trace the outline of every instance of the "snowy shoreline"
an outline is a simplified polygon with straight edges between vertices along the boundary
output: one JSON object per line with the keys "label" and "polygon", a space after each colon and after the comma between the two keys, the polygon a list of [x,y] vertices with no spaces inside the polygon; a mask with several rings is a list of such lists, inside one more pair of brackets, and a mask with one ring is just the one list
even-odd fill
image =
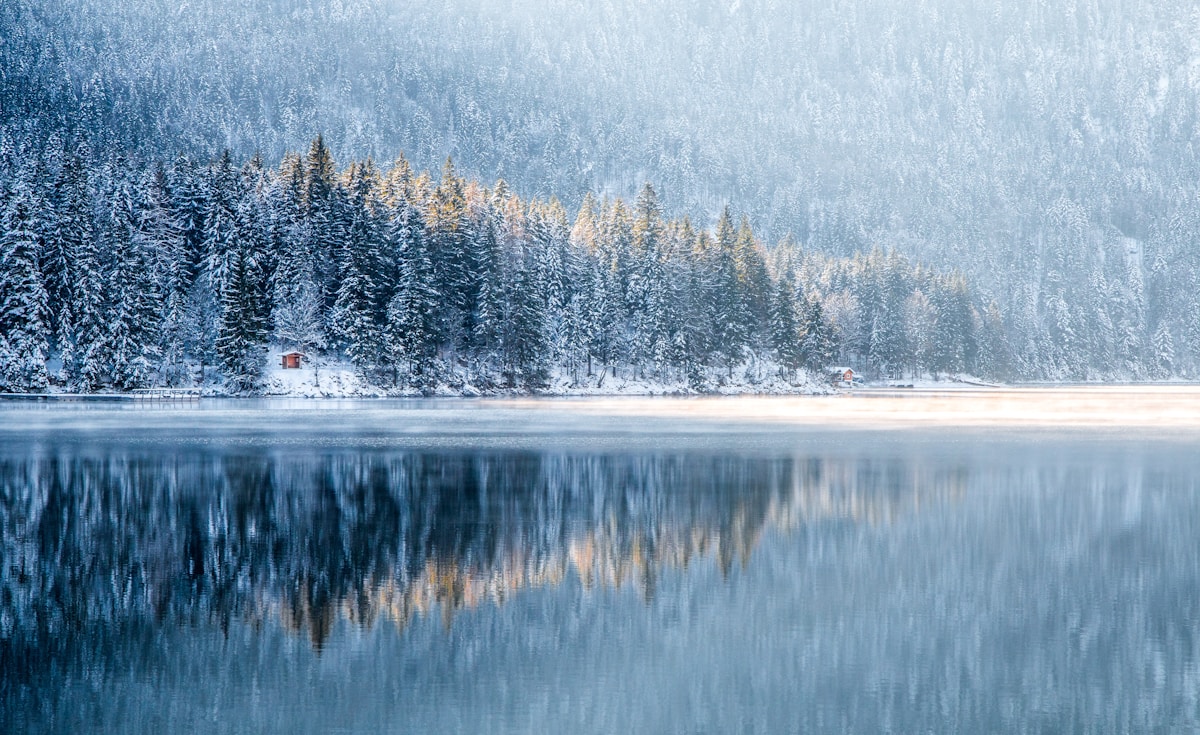
{"label": "snowy shoreline", "polygon": [[163,400],[188,398],[253,399],[283,398],[316,400],[434,398],[514,398],[649,397],[715,397],[820,396],[836,394],[838,390],[831,387],[809,384],[794,385],[780,380],[772,380],[756,385],[726,385],[703,391],[694,390],[682,383],[660,383],[642,380],[617,380],[615,386],[577,385],[554,385],[534,391],[519,389],[494,388],[482,389],[468,384],[459,389],[444,384],[428,391],[405,389],[390,389],[365,383],[355,376],[331,376],[322,378],[321,383],[284,384],[270,383],[261,393],[230,393],[215,385],[183,389],[164,388],[128,391],[78,392],[50,388],[46,391],[34,393],[0,393],[0,400],[70,400],[74,401]]}
{"label": "snowy shoreline", "polygon": [[619,377],[594,375],[575,379],[568,374],[554,374],[545,387],[535,390],[492,386],[482,387],[464,379],[440,383],[424,392],[410,387],[395,388],[368,383],[347,362],[324,362],[319,366],[285,370],[276,368],[265,372],[261,390],[251,393],[228,392],[222,382],[213,381],[190,387],[155,387],[126,391],[76,392],[56,385],[37,393],[0,393],[0,400],[127,401],[188,400],[203,398],[236,399],[307,399],[318,400],[373,399],[472,399],[670,397],[815,397],[884,392],[977,391],[1068,388],[1073,387],[1122,387],[1125,383],[1060,384],[1046,383],[1016,385],[987,382],[968,375],[881,380],[852,388],[838,387],[803,373],[799,380],[784,380],[773,367],[751,377],[748,370],[731,381],[724,374],[699,390],[682,381],[665,382],[631,376]]}
{"label": "snowy shoreline", "polygon": [[697,390],[683,380],[665,381],[636,377],[632,369],[619,370],[616,378],[610,373],[572,376],[569,371],[552,371],[545,386],[535,390],[481,384],[477,377],[464,373],[451,374],[425,391],[410,387],[394,388],[369,383],[351,366],[344,362],[329,362],[297,369],[272,368],[264,374],[262,397],[350,398],[355,397],[519,397],[538,396],[545,397],[701,395],[821,395],[833,392],[833,387],[813,380],[806,374],[796,381],[784,380],[774,366],[741,367],[731,380],[707,376],[703,389]]}

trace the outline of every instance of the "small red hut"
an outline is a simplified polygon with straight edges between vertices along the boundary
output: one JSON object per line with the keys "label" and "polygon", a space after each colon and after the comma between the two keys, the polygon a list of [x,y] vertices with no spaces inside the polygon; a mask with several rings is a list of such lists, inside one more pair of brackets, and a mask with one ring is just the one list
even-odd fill
{"label": "small red hut", "polygon": [[287,369],[298,369],[301,367],[301,363],[305,356],[302,352],[295,351],[282,354],[282,368]]}
{"label": "small red hut", "polygon": [[854,370],[848,367],[833,367],[828,369],[831,383],[836,387],[850,387],[854,384],[856,376]]}

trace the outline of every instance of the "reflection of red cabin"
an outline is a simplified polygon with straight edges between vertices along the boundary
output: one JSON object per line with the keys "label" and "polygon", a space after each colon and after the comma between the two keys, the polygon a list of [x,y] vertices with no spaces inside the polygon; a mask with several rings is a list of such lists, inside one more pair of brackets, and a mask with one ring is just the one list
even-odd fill
{"label": "reflection of red cabin", "polygon": [[304,357],[303,353],[296,351],[292,351],[282,355],[282,367],[285,369],[297,369],[301,367],[301,362]]}

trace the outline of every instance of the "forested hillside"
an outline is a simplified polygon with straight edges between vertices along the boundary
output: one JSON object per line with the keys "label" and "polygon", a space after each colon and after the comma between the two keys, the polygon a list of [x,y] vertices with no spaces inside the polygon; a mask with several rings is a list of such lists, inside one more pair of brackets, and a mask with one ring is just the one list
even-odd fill
{"label": "forested hillside", "polygon": [[1195,375],[1200,355],[1200,277],[1197,143],[1200,96],[1200,14],[1187,2],[963,3],[947,0],[900,3],[883,0],[605,2],[448,2],[284,0],[246,5],[217,0],[171,3],[149,0],[109,4],[9,0],[0,9],[0,134],[7,159],[5,189],[59,149],[87,148],[92,169],[122,156],[138,170],[184,155],[202,165],[229,149],[239,163],[259,152],[270,162],[305,147],[318,132],[347,159],[391,161],[403,150],[417,169],[437,169],[449,154],[470,179],[505,180],[525,199],[558,199],[574,214],[589,193],[633,201],[646,180],[654,183],[667,218],[689,216],[698,230],[714,228],[726,203],[747,216],[770,251],[780,240],[829,257],[892,251],[947,273],[959,270],[974,289],[978,324],[998,322],[996,373],[1026,378],[1085,379]]}

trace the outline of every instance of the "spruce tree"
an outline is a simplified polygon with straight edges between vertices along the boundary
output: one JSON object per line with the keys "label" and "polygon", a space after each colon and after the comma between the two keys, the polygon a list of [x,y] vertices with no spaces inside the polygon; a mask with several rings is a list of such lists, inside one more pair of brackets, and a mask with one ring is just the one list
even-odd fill
{"label": "spruce tree", "polygon": [[743,214],[738,228],[734,245],[734,257],[740,296],[747,321],[745,327],[748,337],[752,339],[761,332],[767,322],[770,298],[770,282],[762,247],[753,233],[748,217]]}
{"label": "spruce tree", "polygon": [[820,297],[814,296],[804,298],[803,307],[802,334],[802,353],[804,366],[811,372],[819,372],[825,370],[837,355],[838,347],[833,330],[826,317]]}
{"label": "spruce tree", "polygon": [[499,342],[500,316],[503,312],[504,286],[501,277],[500,265],[501,257],[498,234],[497,214],[494,197],[479,214],[471,245],[471,261],[477,289],[474,324],[471,342],[477,372],[484,372],[495,357]]}
{"label": "spruce tree", "polygon": [[[402,198],[393,211],[388,231],[388,242],[397,264],[395,288],[388,305],[384,335],[392,364],[402,363],[406,369],[408,382],[415,387],[427,389],[433,379],[432,369],[437,349],[437,309],[440,296],[435,286],[435,274],[427,243],[425,228],[418,208]],[[393,369],[393,384],[397,382],[399,372]]]}
{"label": "spruce tree", "polygon": [[[106,242],[113,256],[107,291],[110,295],[107,337],[108,381],[116,388],[126,390],[148,386],[155,376],[161,355],[158,343],[158,322],[161,306],[149,244],[139,231],[134,191],[128,180],[119,180],[113,192],[112,210],[106,229]],[[125,172],[117,165],[118,176]]]}
{"label": "spruce tree", "polygon": [[217,342],[236,317],[228,312],[223,296],[235,277],[233,269],[238,259],[238,208],[242,183],[227,150],[212,167],[208,196],[205,203],[203,236],[204,264],[189,296],[188,341],[194,355],[200,360],[202,375],[205,365],[213,361],[225,365],[227,355],[217,350]]}
{"label": "spruce tree", "polygon": [[729,210],[726,205],[718,222],[715,235],[714,274],[713,294],[716,301],[714,331],[714,349],[726,367],[728,376],[732,378],[733,366],[741,360],[751,338],[751,326],[754,320],[739,271],[738,256],[736,249],[737,240]]}
{"label": "spruce tree", "polygon": [[47,234],[46,259],[53,264],[54,278],[48,281],[48,287],[57,293],[58,306],[54,328],[63,368],[63,377],[67,385],[75,389],[95,387],[99,375],[94,373],[88,380],[83,378],[83,364],[89,351],[97,350],[102,340],[103,286],[93,214],[93,203],[88,183],[88,174],[83,151],[77,150],[66,155],[53,191],[53,225]]}
{"label": "spruce tree", "polygon": [[78,188],[81,166],[76,157],[67,152],[63,156],[43,205],[42,228],[41,268],[48,298],[48,316],[52,347],[58,350],[65,361],[73,359],[70,335],[74,319],[71,263],[80,238],[79,209],[72,205],[80,198],[86,199],[86,189],[79,197]]}
{"label": "spruce tree", "polygon": [[288,349],[293,349],[304,352],[325,347],[320,293],[312,282],[306,280],[295,287],[289,289],[284,300],[274,304],[273,319],[275,340]]}
{"label": "spruce tree", "polygon": [[35,221],[38,202],[22,181],[18,182],[17,189],[7,197],[0,223],[0,390],[12,392],[26,392],[44,389],[48,383],[46,364],[50,329],[47,324],[48,298],[39,264],[39,245]]}
{"label": "spruce tree", "polygon": [[788,378],[792,377],[803,362],[803,354],[800,331],[800,323],[794,291],[793,276],[789,273],[780,277],[775,285],[772,296],[770,314],[770,329],[771,345],[775,352],[781,369]]}
{"label": "spruce tree", "polygon": [[219,316],[215,348],[229,387],[235,392],[250,392],[256,389],[261,376],[262,352],[266,339],[266,309],[263,303],[266,283],[261,263],[265,250],[266,238],[260,226],[260,212],[253,197],[245,192],[238,200],[232,239],[221,253],[218,283]]}
{"label": "spruce tree", "polygon": [[915,375],[934,366],[934,342],[938,336],[936,327],[938,319],[937,310],[923,291],[918,289],[912,292],[904,303],[904,320],[912,371]]}
{"label": "spruce tree", "polygon": [[[339,253],[345,241],[349,209],[342,192],[335,182],[335,167],[332,155],[320,134],[312,143],[305,161],[302,205],[303,241],[300,245],[300,251],[308,254],[311,259],[314,281],[321,291],[323,304],[322,312],[328,319],[334,305],[339,287]],[[327,344],[337,344],[340,336],[332,323],[327,322],[325,326]]]}
{"label": "spruce tree", "polygon": [[155,287],[161,303],[161,313],[155,316],[159,327],[158,344],[161,360],[159,371],[163,383],[173,386],[183,384],[187,378],[186,353],[186,305],[190,274],[188,247],[183,227],[178,219],[166,171],[159,165],[146,174],[140,188],[137,234],[156,279]]}
{"label": "spruce tree", "polygon": [[1161,379],[1169,378],[1174,375],[1176,358],[1173,338],[1167,325],[1164,321],[1155,331],[1152,340],[1154,350],[1153,361],[1154,377]]}
{"label": "spruce tree", "polygon": [[569,228],[565,211],[555,198],[543,205],[531,206],[529,214],[530,244],[533,252],[534,268],[534,289],[541,299],[544,312],[547,344],[550,351],[549,360],[558,361],[566,350],[564,331],[564,324],[566,304],[569,298],[568,267]]}
{"label": "spruce tree", "polygon": [[305,215],[306,185],[306,167],[299,156],[288,155],[284,159],[268,202],[270,206],[275,268],[268,275],[270,322],[274,328],[274,339],[289,349],[314,349],[325,346],[324,326],[325,321],[324,304],[317,274],[316,254],[307,248],[311,242],[310,225]]}
{"label": "spruce tree", "polygon": [[440,338],[449,346],[457,348],[465,347],[474,331],[472,322],[478,290],[474,286],[469,244],[471,237],[469,215],[462,182],[458,177],[452,159],[447,158],[442,170],[442,177],[429,203],[425,218],[429,247],[434,273],[434,286],[441,297],[438,319]]}
{"label": "spruce tree", "polygon": [[186,156],[180,155],[173,162],[167,173],[167,186],[171,194],[171,203],[173,219],[180,230],[187,268],[182,286],[187,291],[207,264],[207,254],[205,248],[205,220],[208,207],[209,184],[205,169]]}
{"label": "spruce tree", "polygon": [[960,276],[954,275],[943,282],[934,292],[934,305],[937,315],[933,354],[933,365],[936,370],[952,373],[962,372],[972,366],[976,352],[974,316],[965,282]]}
{"label": "spruce tree", "polygon": [[502,330],[501,364],[509,387],[534,390],[545,386],[548,375],[544,302],[536,292],[535,283],[535,268],[527,259],[518,254],[508,275],[508,285],[506,297],[506,308]]}
{"label": "spruce tree", "polygon": [[384,317],[380,296],[383,264],[381,223],[373,200],[377,174],[369,161],[364,165],[352,164],[348,177],[350,220],[346,238],[339,247],[339,286],[332,316],[337,335],[355,366],[365,375],[369,375],[382,359],[384,350],[382,329]]}

